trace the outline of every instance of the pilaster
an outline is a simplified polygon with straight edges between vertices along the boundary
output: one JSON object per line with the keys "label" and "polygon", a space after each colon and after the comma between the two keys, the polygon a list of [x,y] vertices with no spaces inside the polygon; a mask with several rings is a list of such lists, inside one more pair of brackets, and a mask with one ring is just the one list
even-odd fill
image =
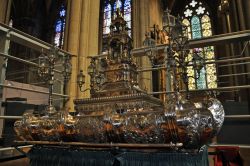
{"label": "pilaster", "polygon": [[70,98],[67,103],[67,107],[69,108],[69,111],[74,111],[74,106],[73,101],[77,96],[77,83],[78,63],[79,48],[80,30],[81,15],[82,7],[82,0],[69,0],[68,3],[68,8],[69,16],[67,21],[68,27],[67,46],[66,44],[65,49],[69,52],[74,55],[72,58],[72,73],[70,81],[68,82],[67,91]]}
{"label": "pilaster", "polygon": [[[86,57],[91,56],[93,56],[98,54],[98,49],[99,29],[99,16],[100,4],[100,0],[84,0],[82,4],[81,24],[80,33],[79,47],[78,64],[78,73],[80,69],[84,71],[83,72],[86,77],[86,82],[84,85],[84,89],[90,87],[90,78],[87,72],[87,69],[89,65],[90,59]],[[78,98],[89,97],[89,91],[87,91],[83,93],[78,90],[78,94],[77,95]]]}
{"label": "pilaster", "polygon": [[10,11],[12,0],[0,0],[0,22],[7,24],[8,24],[9,21]]}

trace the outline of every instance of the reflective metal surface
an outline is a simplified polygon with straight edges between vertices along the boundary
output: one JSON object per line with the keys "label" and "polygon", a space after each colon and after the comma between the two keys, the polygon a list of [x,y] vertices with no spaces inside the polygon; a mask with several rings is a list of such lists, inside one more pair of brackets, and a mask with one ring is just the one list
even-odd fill
{"label": "reflective metal surface", "polygon": [[99,65],[95,58],[91,58],[91,66],[88,72],[91,77],[90,98],[74,99],[75,109],[78,113],[75,117],[61,111],[54,113],[54,111],[41,117],[32,115],[24,116],[22,120],[15,123],[15,131],[20,138],[27,141],[32,140],[44,142],[50,141],[57,142],[72,142],[104,144],[111,143],[117,143],[136,144],[176,144],[180,143],[185,148],[199,148],[217,134],[220,129],[224,119],[224,111],[220,102],[216,99],[212,98],[206,99],[196,103],[189,99],[184,98],[178,91],[167,98],[164,102],[148,94],[138,86],[137,75],[137,66],[133,61],[131,56],[132,40],[127,33],[126,23],[120,14],[118,9],[116,19],[112,20],[111,31],[109,38],[110,52],[107,58],[103,60],[105,63],[100,71],[97,66]]}

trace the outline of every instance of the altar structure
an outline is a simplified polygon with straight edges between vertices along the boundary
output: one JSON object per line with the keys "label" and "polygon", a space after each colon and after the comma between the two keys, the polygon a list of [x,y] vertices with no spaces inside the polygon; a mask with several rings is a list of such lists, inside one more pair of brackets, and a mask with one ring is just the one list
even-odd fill
{"label": "altar structure", "polygon": [[[90,90],[91,98],[74,99],[75,109],[78,114],[74,116],[64,111],[56,111],[53,106],[53,101],[52,94],[54,74],[54,60],[56,52],[54,49],[46,56],[41,56],[39,60],[39,75],[47,79],[50,89],[49,104],[43,115],[24,114],[23,119],[15,122],[15,130],[17,134],[22,140],[17,142],[35,145],[29,153],[32,165],[46,164],[55,165],[62,162],[62,165],[68,165],[73,158],[76,165],[80,163],[95,165],[130,165],[144,164],[155,165],[160,164],[175,165],[208,165],[207,156],[207,148],[202,146],[216,135],[220,129],[224,118],[224,111],[222,105],[216,98],[208,97],[196,103],[188,98],[188,94],[182,95],[179,90],[180,81],[185,77],[186,72],[180,73],[179,68],[185,71],[187,63],[183,61],[177,61],[176,53],[179,53],[179,58],[184,57],[187,52],[184,48],[187,44],[187,38],[182,34],[183,26],[179,24],[167,24],[165,28],[173,30],[178,29],[179,34],[175,31],[167,32],[175,34],[169,37],[168,48],[166,53],[169,70],[173,75],[174,79],[173,85],[174,89],[174,93],[169,96],[168,102],[163,101],[150,95],[145,91],[139,87],[137,79],[137,66],[133,59],[131,52],[132,48],[132,40],[129,36],[127,26],[118,8],[115,17],[112,21],[110,28],[109,43],[109,53],[107,57],[98,62],[96,57],[89,57],[91,60],[88,69],[88,73],[90,76],[90,89],[84,89],[85,77],[81,71],[78,76],[77,82],[82,91]],[[197,63],[194,63],[195,67],[199,70]],[[38,154],[47,154],[47,157],[43,155]],[[170,17],[167,12],[166,17]],[[59,153],[59,149],[64,151]],[[49,156],[55,156],[50,159]],[[179,23],[176,18],[175,22]],[[65,158],[61,156],[69,156]]]}

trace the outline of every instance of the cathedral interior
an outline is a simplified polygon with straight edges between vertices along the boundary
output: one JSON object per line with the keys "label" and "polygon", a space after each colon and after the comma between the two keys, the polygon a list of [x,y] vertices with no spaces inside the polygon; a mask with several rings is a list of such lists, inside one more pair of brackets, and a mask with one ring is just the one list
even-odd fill
{"label": "cathedral interior", "polygon": [[[240,165],[250,166],[250,14],[250,0],[21,0],[0,0],[0,138],[0,165],[6,166],[15,165],[103,165],[126,165],[130,166],[145,165],[207,165],[214,166]],[[190,161],[184,153],[189,155]],[[50,158],[50,154],[57,157]]]}

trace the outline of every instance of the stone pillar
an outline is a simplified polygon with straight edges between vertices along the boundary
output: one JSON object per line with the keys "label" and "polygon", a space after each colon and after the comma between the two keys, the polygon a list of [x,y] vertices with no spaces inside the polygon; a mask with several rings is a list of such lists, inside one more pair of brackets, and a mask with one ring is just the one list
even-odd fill
{"label": "stone pillar", "polygon": [[89,97],[89,91],[82,93],[78,87],[77,82],[77,75],[81,69],[86,77],[85,84],[83,85],[83,89],[89,88],[90,83],[88,74],[87,73],[87,68],[89,64],[88,56],[93,56],[98,54],[98,46],[99,20],[99,16],[100,0],[70,0],[68,8],[69,10],[69,14],[67,22],[66,37],[67,41],[66,42],[65,49],[74,55],[72,58],[72,73],[71,78],[69,82],[67,91],[70,97],[70,99],[67,104],[67,107],[69,107],[70,111],[74,111],[74,107],[73,100],[77,98]]}
{"label": "stone pillar", "polygon": [[[145,39],[145,32],[150,30],[150,26],[151,28],[155,24],[161,25],[161,13],[162,13],[159,0],[143,0],[145,1],[138,0],[134,0],[133,3],[133,21],[133,36],[134,46],[135,48],[142,47],[143,43]],[[139,81],[140,87],[144,89],[144,88],[151,92],[152,90],[152,72],[150,71],[148,72],[144,72],[139,74]],[[151,64],[147,56],[144,57],[139,58],[135,61],[137,61],[139,67],[151,67]]]}
{"label": "stone pillar", "polygon": [[[84,86],[83,85],[84,89],[90,87],[90,78],[88,74],[87,73],[87,69],[89,65],[90,59],[86,57],[89,56],[94,56],[98,54],[98,49],[99,29],[99,18],[100,0],[84,0],[82,4],[81,24],[80,33],[79,47],[78,64],[78,73],[80,69],[84,71],[83,72],[86,77],[86,82]],[[78,90],[78,94],[77,96],[78,98],[89,97],[90,91],[87,91],[83,93]]]}
{"label": "stone pillar", "polygon": [[72,73],[70,81],[68,82],[67,93],[70,97],[70,98],[67,103],[67,107],[69,108],[69,111],[74,111],[74,107],[73,100],[76,98],[77,94],[77,83],[78,63],[79,46],[80,30],[81,15],[82,7],[82,0],[69,0],[68,3],[68,8],[69,18],[66,23],[68,24],[68,33],[66,39],[67,39],[65,47],[66,50],[72,54],[73,54],[72,61]]}
{"label": "stone pillar", "polygon": [[[134,0],[133,3],[133,17],[132,15],[133,21],[133,32],[134,48],[142,47],[143,43],[143,41],[145,38],[145,32],[149,30],[150,25],[149,24],[149,10],[148,6],[149,4],[149,0],[146,0],[142,2],[141,0]],[[151,72],[142,72],[144,73],[139,73],[139,75],[138,82],[141,88],[144,89],[150,90],[152,89],[150,84],[151,80]],[[139,68],[140,67],[150,66],[149,63],[150,65],[148,58],[146,57],[140,57],[136,59],[136,64],[137,62]]]}
{"label": "stone pillar", "polygon": [[162,21],[163,11],[161,5],[161,1],[159,0],[150,0],[149,5],[149,22],[150,26],[154,25],[155,24],[160,26],[161,28],[162,26]]}
{"label": "stone pillar", "polygon": [[11,6],[12,0],[0,0],[0,22],[3,23],[7,24],[9,23],[9,19]]}

